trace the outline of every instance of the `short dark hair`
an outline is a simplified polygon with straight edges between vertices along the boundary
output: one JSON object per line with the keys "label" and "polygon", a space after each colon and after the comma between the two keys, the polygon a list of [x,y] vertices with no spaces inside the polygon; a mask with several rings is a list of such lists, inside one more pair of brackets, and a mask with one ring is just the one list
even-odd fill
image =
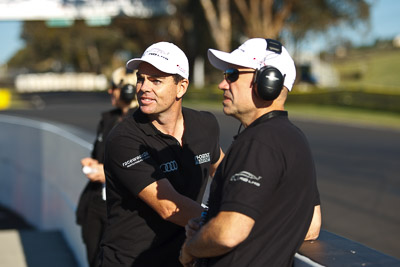
{"label": "short dark hair", "polygon": [[174,80],[175,84],[177,84],[181,81],[185,79],[185,78],[178,74],[173,74],[172,76]]}

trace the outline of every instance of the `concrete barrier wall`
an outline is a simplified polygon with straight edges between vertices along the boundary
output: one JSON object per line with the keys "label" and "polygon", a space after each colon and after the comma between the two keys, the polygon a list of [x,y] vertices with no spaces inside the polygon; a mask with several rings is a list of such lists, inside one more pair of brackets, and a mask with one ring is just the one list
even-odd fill
{"label": "concrete barrier wall", "polygon": [[80,168],[80,158],[89,156],[92,146],[93,136],[78,129],[63,125],[57,125],[15,117],[0,115],[0,203],[21,215],[30,223],[40,230],[60,230],[81,266],[87,266],[85,252],[80,233],[80,229],[75,222],[75,212],[78,199],[87,181]]}

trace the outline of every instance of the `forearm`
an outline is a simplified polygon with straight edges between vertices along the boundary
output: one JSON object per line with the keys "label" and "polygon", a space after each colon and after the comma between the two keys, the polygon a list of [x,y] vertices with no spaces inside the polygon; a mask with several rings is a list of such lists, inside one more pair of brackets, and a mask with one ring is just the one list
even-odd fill
{"label": "forearm", "polygon": [[220,147],[220,156],[219,160],[215,163],[211,165],[209,170],[210,172],[210,177],[212,178],[214,175],[216,171],[216,170],[223,159],[224,157],[224,153]]}
{"label": "forearm", "polygon": [[230,251],[246,239],[250,233],[255,221],[246,215],[235,212],[228,212],[222,211],[201,228],[199,232],[193,236],[193,238],[187,240],[184,249],[190,255],[196,258],[203,258],[219,256],[229,252]]}
{"label": "forearm", "polygon": [[314,207],[314,211],[313,216],[309,229],[305,238],[306,242],[308,240],[316,240],[318,237],[320,232],[321,226],[322,217],[321,214],[321,209],[320,205],[318,205]]}
{"label": "forearm", "polygon": [[149,185],[138,194],[139,198],[143,200],[147,204],[160,215],[163,219],[174,223],[181,226],[185,226],[188,223],[189,219],[201,216],[203,209],[200,204],[189,198],[178,193],[172,186],[167,179],[161,179]]}
{"label": "forearm", "polygon": [[202,229],[190,239],[187,240],[182,248],[183,251],[188,254],[195,258],[206,258],[219,256],[227,253],[233,249],[234,247],[228,245],[225,241],[221,239],[220,234],[217,229],[213,228],[212,224],[206,224]]}
{"label": "forearm", "polygon": [[185,226],[189,220],[193,218],[200,217],[203,210],[200,204],[187,197],[180,195],[179,194],[173,202],[169,203],[170,205],[169,211],[162,216],[166,220],[181,226]]}

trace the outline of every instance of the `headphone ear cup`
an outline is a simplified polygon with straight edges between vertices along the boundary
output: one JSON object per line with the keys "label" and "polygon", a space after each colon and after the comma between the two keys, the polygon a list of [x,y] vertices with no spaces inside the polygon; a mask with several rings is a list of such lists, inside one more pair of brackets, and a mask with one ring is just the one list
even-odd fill
{"label": "headphone ear cup", "polygon": [[121,89],[120,95],[120,99],[128,103],[130,103],[135,97],[136,92],[135,91],[135,87],[131,84],[125,84]]}
{"label": "headphone ear cup", "polygon": [[257,71],[256,76],[257,91],[256,92],[258,96],[264,100],[270,101],[276,99],[279,95],[283,87],[284,82],[284,78],[285,78],[277,68],[270,66],[266,66]]}

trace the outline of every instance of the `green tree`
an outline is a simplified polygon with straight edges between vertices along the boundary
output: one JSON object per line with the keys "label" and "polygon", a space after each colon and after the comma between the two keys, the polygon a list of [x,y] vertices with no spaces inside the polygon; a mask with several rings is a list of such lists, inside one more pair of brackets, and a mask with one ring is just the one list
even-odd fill
{"label": "green tree", "polygon": [[86,72],[100,72],[105,64],[110,63],[115,52],[124,48],[124,39],[123,34],[119,29],[104,27],[89,27],[82,21],[75,21],[74,26],[63,28],[48,28],[44,21],[28,21],[24,22],[21,37],[25,42],[25,47],[21,50],[8,62],[10,67],[22,67],[39,72],[72,70]]}
{"label": "green tree", "polygon": [[295,41],[301,41],[309,32],[323,32],[333,26],[336,26],[342,23],[354,26],[359,23],[364,23],[368,21],[370,5],[367,0],[338,0],[334,1],[328,0],[234,0],[234,6],[230,7],[230,0],[200,0],[208,22],[209,27],[218,49],[226,51],[230,49],[230,43],[237,40],[232,40],[231,29],[232,18],[235,18],[235,25],[240,28],[240,32],[249,37],[279,38],[283,29],[287,29]]}
{"label": "green tree", "polygon": [[12,57],[8,63],[10,68],[25,68],[33,72],[62,71],[71,70],[79,72],[97,72],[110,73],[113,68],[125,64],[128,57],[140,56],[144,49],[154,42],[163,41],[174,42],[186,51],[193,52],[190,48],[198,42],[192,40],[195,30],[193,22],[194,18],[191,12],[192,6],[182,2],[175,16],[159,16],[148,18],[116,17],[108,27],[88,27],[84,21],[76,21],[72,26],[63,28],[49,28],[44,21],[24,21],[21,37],[25,42],[25,47]]}
{"label": "green tree", "polygon": [[293,5],[292,14],[287,21],[286,26],[295,42],[298,42],[306,38],[308,34],[317,33],[323,33],[332,27],[343,25],[347,25],[354,28],[360,25],[369,25],[370,10],[371,6],[368,1],[362,0],[342,0],[338,1],[316,0],[305,0],[300,3],[298,2]]}

